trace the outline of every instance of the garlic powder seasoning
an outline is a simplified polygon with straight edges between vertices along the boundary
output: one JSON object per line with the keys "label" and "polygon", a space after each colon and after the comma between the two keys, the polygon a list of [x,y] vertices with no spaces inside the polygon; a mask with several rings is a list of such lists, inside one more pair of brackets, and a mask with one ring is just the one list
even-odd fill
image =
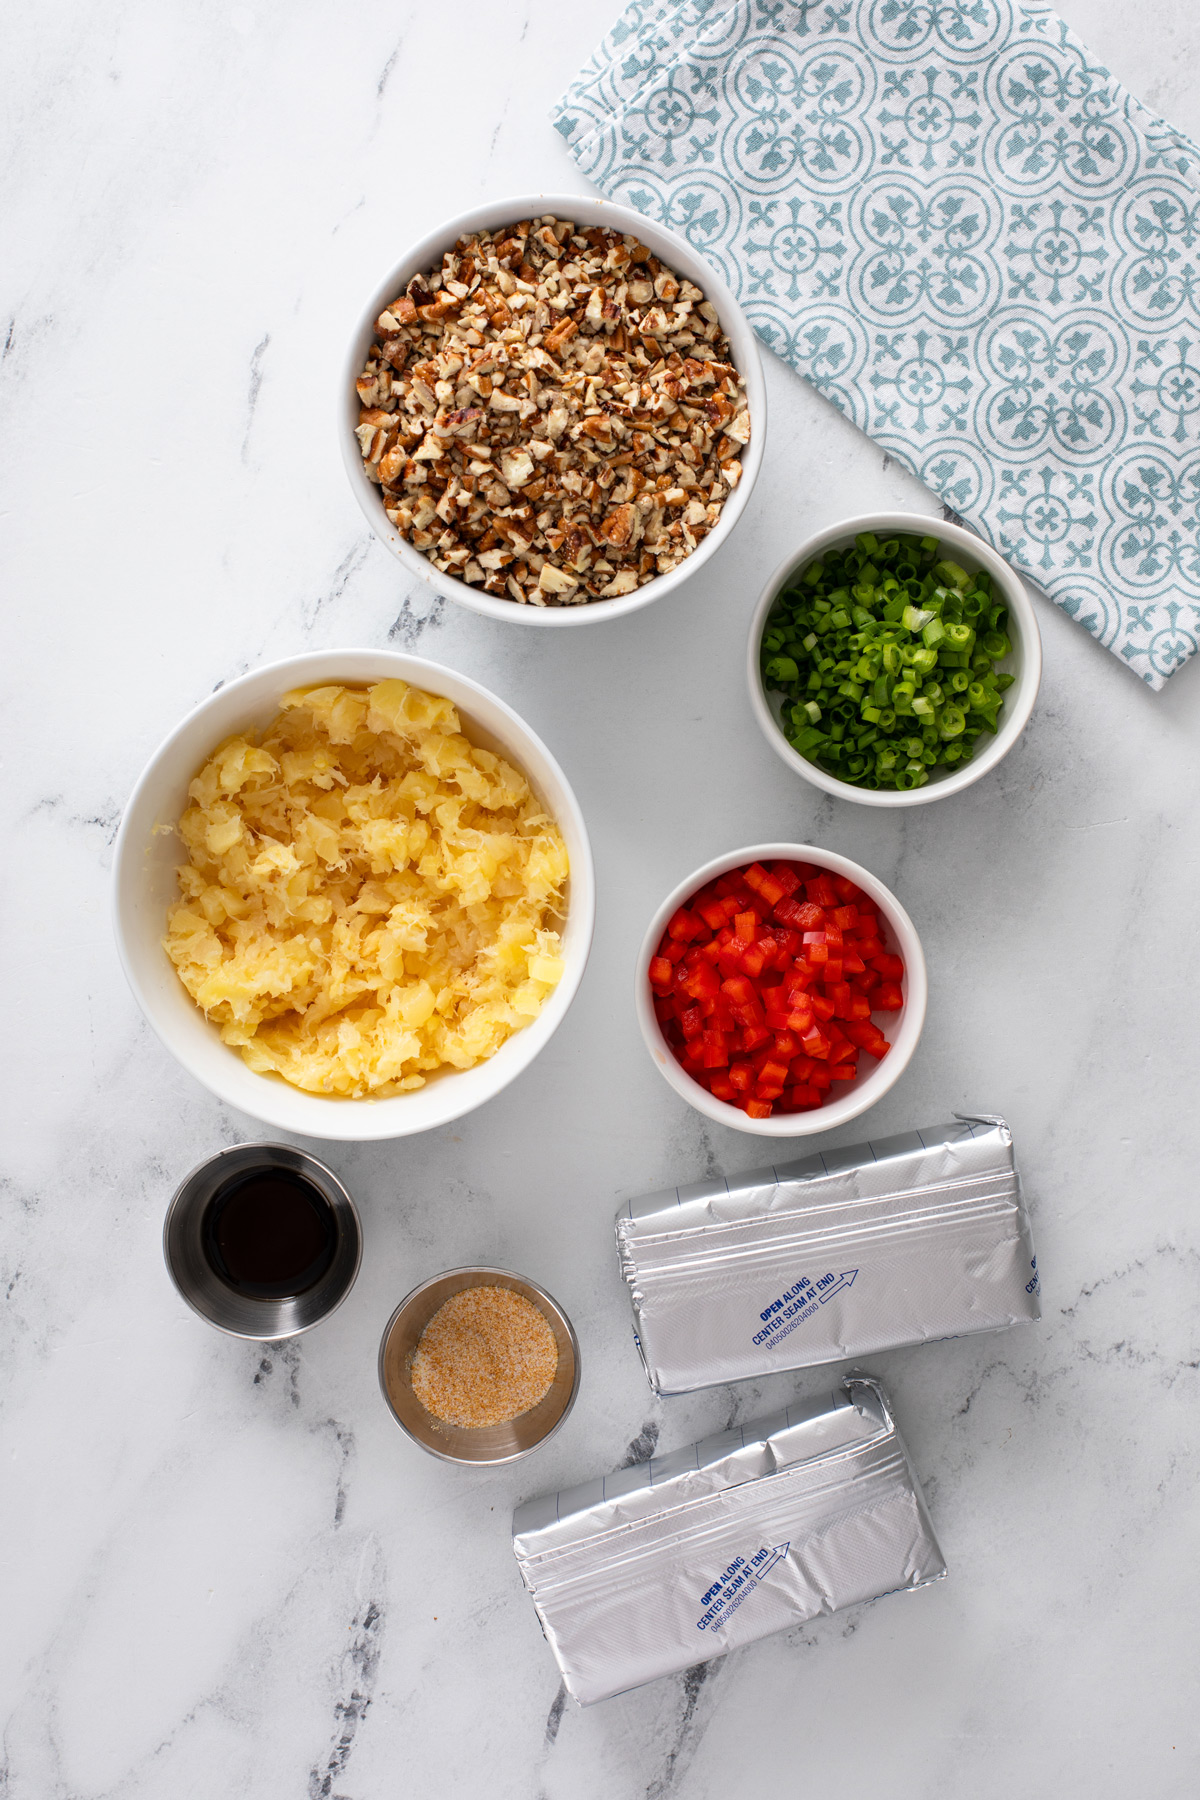
{"label": "garlic powder seasoning", "polygon": [[446,1300],[426,1325],[413,1356],[410,1375],[413,1391],[429,1413],[440,1422],[461,1427],[478,1428],[509,1422],[532,1408],[548,1393],[557,1371],[558,1351],[553,1331],[542,1313],[527,1298],[505,1287],[478,1286],[463,1290]]}

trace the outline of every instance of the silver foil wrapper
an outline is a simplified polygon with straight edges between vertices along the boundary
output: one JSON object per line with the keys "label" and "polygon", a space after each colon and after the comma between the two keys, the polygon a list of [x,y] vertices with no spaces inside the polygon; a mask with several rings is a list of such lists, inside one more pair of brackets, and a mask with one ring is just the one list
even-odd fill
{"label": "silver foil wrapper", "polygon": [[1036,1261],[1007,1125],[1001,1119],[975,1117],[728,1178],[705,1181],[632,1200],[618,1214],[616,1232],[621,1269],[631,1292],[638,1346],[652,1386],[660,1393],[674,1393],[852,1358],[933,1339],[997,1330],[1041,1316]]}
{"label": "silver foil wrapper", "polygon": [[565,1492],[527,1501],[513,1516],[515,1555],[569,1694],[586,1705],[708,1659],[816,1616],[938,1579],[947,1572],[915,1477],[881,1388],[868,1376],[849,1376],[837,1392]]}

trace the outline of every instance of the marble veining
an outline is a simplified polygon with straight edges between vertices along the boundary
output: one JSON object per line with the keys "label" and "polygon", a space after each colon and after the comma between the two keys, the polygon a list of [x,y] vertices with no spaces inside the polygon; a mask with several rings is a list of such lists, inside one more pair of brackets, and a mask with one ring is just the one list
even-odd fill
{"label": "marble veining", "polygon": [[[455,16],[407,3],[386,13],[276,0],[184,9],[119,0],[108,8],[27,9],[7,23],[0,296],[0,465],[6,607],[3,934],[9,1000],[0,1228],[0,1791],[13,1800],[381,1800],[731,1800],[820,1781],[847,1800],[997,1800],[1019,1791],[1070,1800],[1192,1796],[1200,1779],[1200,1731],[1187,1687],[1200,1645],[1187,1580],[1195,1561],[1200,1330],[1195,1017],[1199,678],[1193,669],[1151,695],[1053,607],[1039,605],[1047,670],[1036,714],[1012,756],[964,796],[898,817],[870,813],[797,784],[760,739],[741,684],[744,630],[760,585],[797,539],[834,516],[892,504],[939,516],[934,497],[774,361],[768,461],[736,538],[678,595],[615,626],[542,634],[474,617],[406,578],[359,517],[334,440],[336,389],[347,333],[380,272],[443,217],[493,195],[581,185],[546,111],[610,25],[615,0],[503,10],[471,0]],[[732,1426],[833,1382],[815,1371],[660,1401],[645,1385],[613,1248],[612,1215],[631,1194],[761,1162],[760,1146],[689,1111],[649,1067],[633,1017],[629,972],[648,914],[692,867],[736,843],[783,836],[851,854],[897,890],[923,935],[932,979],[927,1031],[907,1075],[873,1112],[828,1140],[844,1144],[987,1107],[1010,1117],[1031,1206],[1046,1306],[1041,1327],[872,1358],[894,1401],[952,1571],[944,1584],[822,1620],[583,1712],[566,1699],[510,1553],[514,1503]],[[389,642],[453,665],[499,691],[547,739],[581,797],[597,858],[600,908],[592,963],[570,1016],[532,1070],[479,1114],[397,1145],[312,1145],[355,1194],[365,1225],[363,1271],[341,1311],[297,1343],[261,1346],[220,1338],[179,1303],[161,1265],[162,1212],[179,1178],[220,1145],[269,1135],[192,1084],[141,1020],[118,967],[107,916],[112,837],[149,750],[199,698],[258,662],[309,648]],[[583,1389],[568,1425],[541,1453],[505,1471],[462,1471],[424,1456],[397,1433],[376,1388],[375,1351],[391,1307],[426,1275],[475,1259],[526,1270],[557,1295],[582,1339]],[[1152,107],[1200,137],[1200,16],[1179,0],[1143,16],[1114,0],[1066,0],[1061,9],[1095,53]]]}

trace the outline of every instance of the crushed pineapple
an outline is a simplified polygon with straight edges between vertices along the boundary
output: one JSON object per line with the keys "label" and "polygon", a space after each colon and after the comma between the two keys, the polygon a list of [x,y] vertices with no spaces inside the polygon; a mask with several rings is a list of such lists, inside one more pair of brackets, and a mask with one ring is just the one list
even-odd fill
{"label": "crushed pineapple", "polygon": [[234,736],[220,745],[193,781],[179,830],[190,860],[179,869],[181,900],[170,908],[165,946],[189,994],[252,1068],[318,1094],[348,1097],[388,1096],[420,1087],[433,1070],[467,1068],[491,1056],[512,1033],[532,1021],[564,972],[558,931],[569,864],[564,841],[517,768],[467,740],[451,702],[392,679],[363,690],[333,685],[291,692],[265,732]]}

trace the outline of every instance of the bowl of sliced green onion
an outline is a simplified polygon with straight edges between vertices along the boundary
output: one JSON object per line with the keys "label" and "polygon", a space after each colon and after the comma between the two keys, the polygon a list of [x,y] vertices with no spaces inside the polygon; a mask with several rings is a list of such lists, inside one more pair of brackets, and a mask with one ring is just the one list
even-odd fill
{"label": "bowl of sliced green onion", "polygon": [[752,707],[768,741],[790,768],[828,793],[875,806],[916,806],[959,792],[993,768],[1010,750],[1031,715],[1041,676],[1040,636],[1032,604],[1019,578],[988,544],[964,528],[916,514],[887,513],[845,520],[813,536],[774,572],[755,610],[749,635],[747,672]]}

